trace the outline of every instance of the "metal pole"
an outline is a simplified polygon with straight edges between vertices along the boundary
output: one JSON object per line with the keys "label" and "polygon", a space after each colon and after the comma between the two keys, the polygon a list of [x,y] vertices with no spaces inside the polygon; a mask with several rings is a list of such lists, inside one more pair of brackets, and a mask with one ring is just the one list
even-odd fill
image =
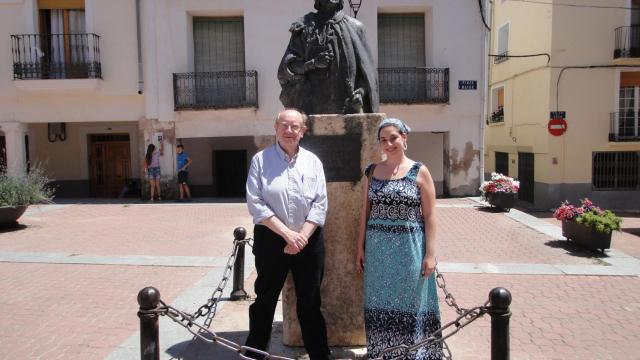
{"label": "metal pole", "polygon": [[509,306],[511,303],[511,293],[507,289],[498,287],[493,289],[489,294],[489,300],[490,304],[489,315],[491,315],[491,360],[509,360],[509,318],[511,318],[511,311],[509,311]]}
{"label": "metal pole", "polygon": [[489,313],[491,317],[491,360],[510,360],[510,355],[509,322],[511,314],[509,308],[512,298],[510,292],[504,288],[499,287],[491,290],[489,295],[490,305]]}
{"label": "metal pole", "polygon": [[[233,301],[246,299],[248,296],[243,287],[244,285],[244,271],[245,249],[245,243],[241,242],[234,245],[238,247],[234,264],[233,275],[233,289],[230,298]],[[246,237],[246,229],[242,227],[239,227],[234,230],[234,241],[244,240]]]}
{"label": "metal pole", "polygon": [[137,300],[139,307],[138,317],[140,318],[140,342],[141,360],[160,360],[159,337],[159,329],[158,314],[150,311],[156,308],[160,300],[160,293],[155,287],[145,287],[138,293]]}

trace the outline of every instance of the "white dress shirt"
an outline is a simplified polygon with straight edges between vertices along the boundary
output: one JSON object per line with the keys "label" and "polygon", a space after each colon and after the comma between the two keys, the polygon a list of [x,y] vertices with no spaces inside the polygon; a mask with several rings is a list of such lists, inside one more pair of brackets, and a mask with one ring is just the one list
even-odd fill
{"label": "white dress shirt", "polygon": [[293,231],[300,231],[305,221],[310,221],[320,226],[324,225],[328,206],[325,179],[322,163],[316,155],[300,146],[296,155],[291,159],[276,142],[276,144],[257,153],[252,159],[246,185],[248,209],[253,218],[254,224],[258,224],[271,216],[275,216]]}

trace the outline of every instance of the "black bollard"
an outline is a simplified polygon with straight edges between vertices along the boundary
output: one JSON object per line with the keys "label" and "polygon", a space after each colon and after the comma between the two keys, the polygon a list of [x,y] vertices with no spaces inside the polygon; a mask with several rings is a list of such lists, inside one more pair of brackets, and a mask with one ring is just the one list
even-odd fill
{"label": "black bollard", "polygon": [[[249,297],[244,289],[244,271],[245,249],[245,244],[246,243],[242,242],[237,245],[238,248],[234,264],[233,275],[233,289],[230,298],[232,301],[243,300]],[[246,229],[242,227],[239,227],[234,230],[234,240],[244,240],[246,237]]]}
{"label": "black bollard", "polygon": [[489,313],[491,317],[491,360],[510,360],[510,346],[509,323],[511,313],[509,309],[512,299],[510,292],[504,288],[499,287],[491,290],[489,295],[490,305]]}
{"label": "black bollard", "polygon": [[139,307],[138,317],[140,318],[140,340],[141,360],[160,360],[159,337],[159,329],[158,314],[150,312],[148,311],[155,309],[159,303],[160,299],[159,291],[153,287],[145,287],[138,293],[137,300]]}

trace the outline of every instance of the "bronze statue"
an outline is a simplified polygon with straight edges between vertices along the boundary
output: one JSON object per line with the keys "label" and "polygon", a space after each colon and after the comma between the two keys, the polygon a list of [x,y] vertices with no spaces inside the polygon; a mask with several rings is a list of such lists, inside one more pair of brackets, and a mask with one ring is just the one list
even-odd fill
{"label": "bronze statue", "polygon": [[344,13],[342,0],[315,0],[314,8],[318,11],[309,13],[290,26],[291,38],[278,70],[278,78],[282,88],[280,99],[285,107],[298,109],[308,114],[334,114],[371,113],[378,112],[379,101],[377,73],[362,23]]}

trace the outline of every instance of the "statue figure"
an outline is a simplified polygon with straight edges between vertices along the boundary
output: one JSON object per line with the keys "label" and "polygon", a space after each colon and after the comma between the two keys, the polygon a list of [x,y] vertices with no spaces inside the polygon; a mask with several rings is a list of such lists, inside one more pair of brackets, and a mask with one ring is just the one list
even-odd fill
{"label": "statue figure", "polygon": [[309,13],[290,26],[291,38],[278,70],[278,78],[282,88],[280,99],[285,107],[298,109],[308,114],[336,114],[371,113],[378,112],[379,100],[377,73],[362,23],[344,13],[342,0],[315,0],[314,8],[318,11]]}

